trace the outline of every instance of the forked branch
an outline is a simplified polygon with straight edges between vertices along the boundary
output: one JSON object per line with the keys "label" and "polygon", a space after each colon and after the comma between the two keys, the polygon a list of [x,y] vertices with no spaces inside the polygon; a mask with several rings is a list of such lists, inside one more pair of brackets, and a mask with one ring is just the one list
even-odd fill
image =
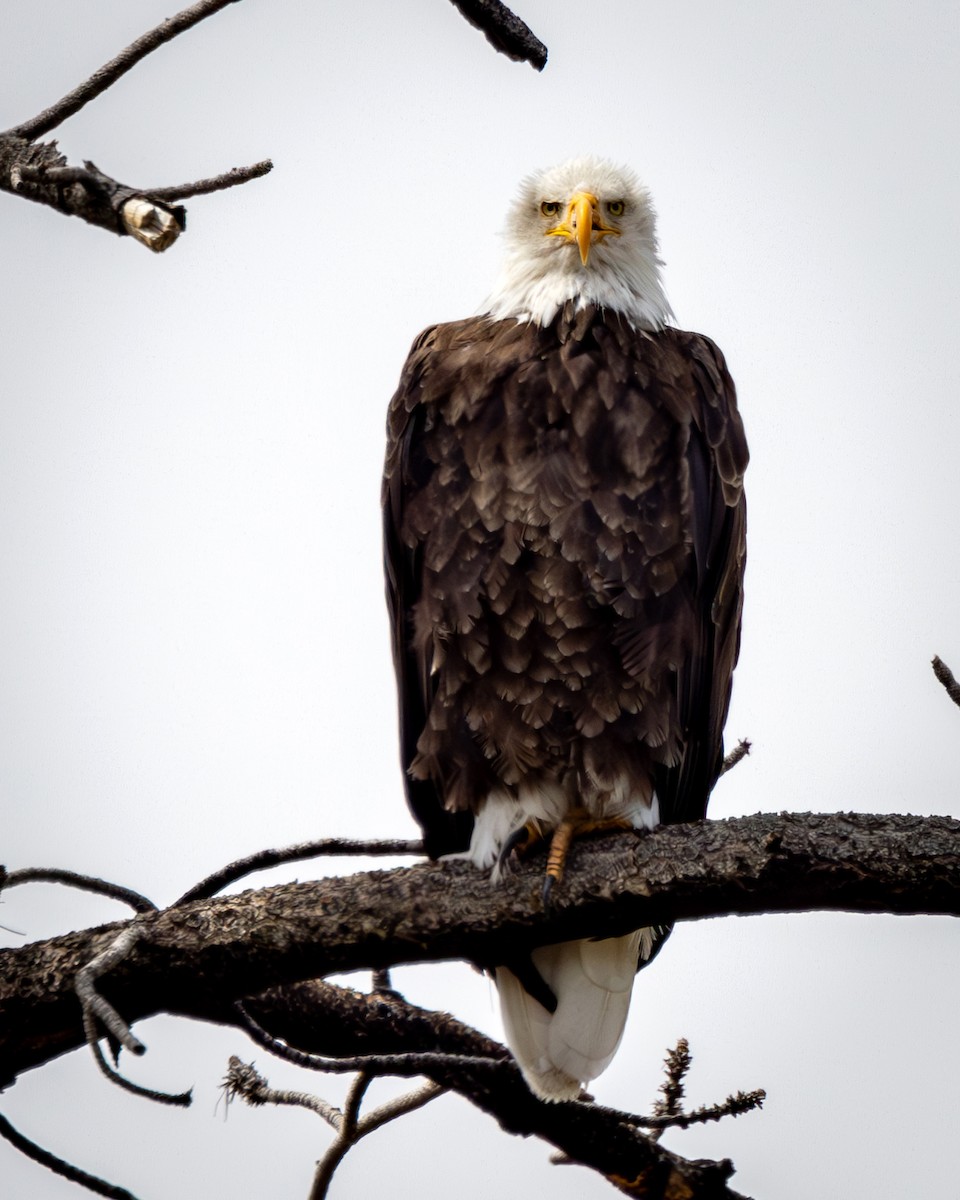
{"label": "forked branch", "polygon": [[100,67],[87,79],[45,110],[7,131],[9,135],[32,141],[50,132],[112,86],[119,79],[152,52],[236,0],[199,0],[199,2],[166,19],[157,26],[134,41],[112,59]]}
{"label": "forked branch", "polygon": [[0,134],[0,188],[121,235],[129,235],[155,252],[162,252],[174,243],[187,224],[185,210],[170,201],[235,186],[266,174],[273,166],[268,160],[191,183],[152,189],[137,188],[119,182],[86,160],[81,167],[69,165],[53,143],[41,143],[37,141],[104,92],[153,51],[236,0],[200,0],[138,38],[74,89],[44,111]]}
{"label": "forked branch", "polygon": [[[188,183],[141,188],[121,183],[86,160],[81,166],[68,164],[55,143],[38,141],[107,90],[148,55],[237,0],[200,0],[143,34],[66,95],[36,115],[0,133],[0,188],[122,236],[128,235],[155,252],[162,252],[174,243],[186,227],[186,210],[173,202],[189,197],[223,190],[263,176],[273,168],[269,159]],[[467,20],[481,29],[495,48],[512,58],[527,61],[541,70],[546,61],[546,49],[524,23],[498,0],[452,0]]]}
{"label": "forked branch", "polygon": [[[780,814],[662,827],[647,835],[618,835],[577,843],[571,867],[547,912],[539,901],[543,865],[533,859],[492,889],[486,877],[464,862],[445,862],[272,887],[180,905],[136,917],[138,941],[109,975],[109,1000],[129,1023],[161,1010],[203,1016],[201,997],[216,994],[227,1005],[273,986],[344,971],[381,968],[400,963],[458,958],[489,965],[549,942],[584,936],[603,926],[613,935],[647,924],[720,915],[814,910],[960,914],[960,822],[952,818],[857,814]],[[0,1083],[83,1041],[73,986],[77,973],[111,945],[123,928],[118,923],[0,952]]]}
{"label": "forked branch", "polygon": [[317,1113],[335,1130],[336,1137],[318,1164],[309,1200],[322,1200],[326,1196],[336,1168],[352,1147],[362,1138],[387,1123],[419,1108],[447,1090],[431,1081],[361,1116],[360,1105],[374,1074],[365,1070],[358,1073],[348,1093],[343,1110],[314,1095],[307,1093],[272,1089],[251,1064],[245,1064],[237,1056],[231,1056],[224,1085],[228,1101],[238,1097],[255,1107],[266,1103],[305,1107]]}

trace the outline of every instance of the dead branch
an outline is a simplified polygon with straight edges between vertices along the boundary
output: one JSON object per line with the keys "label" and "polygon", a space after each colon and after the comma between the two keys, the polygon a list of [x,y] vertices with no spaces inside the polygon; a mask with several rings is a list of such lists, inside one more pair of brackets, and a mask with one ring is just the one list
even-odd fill
{"label": "dead branch", "polygon": [[337,1137],[318,1163],[308,1200],[324,1200],[337,1167],[359,1136],[357,1132],[360,1106],[363,1097],[372,1079],[371,1075],[365,1072],[360,1072],[351,1085],[337,1127]]}
{"label": "dead branch", "polygon": [[37,141],[106,90],[153,51],[236,0],[201,0],[143,35],[60,100],[32,118],[0,134],[0,188],[121,235],[129,235],[156,253],[170,247],[185,227],[186,214],[182,206],[172,206],[169,201],[234,186],[267,173],[272,165],[268,160],[190,184],[162,187],[151,191],[121,184],[88,161],[81,167],[69,165],[57,149],[57,142],[41,143]]}
{"label": "dead branch", "polygon": [[88,161],[83,168],[69,167],[57,148],[56,142],[34,143],[10,134],[0,134],[0,189],[49,206],[66,215],[75,216],[118,235],[130,234],[156,251],[166,248],[185,226],[185,214],[182,208],[153,203],[138,190],[122,184],[103,173]]}
{"label": "dead branch", "polygon": [[125,1077],[110,1064],[99,1044],[96,1026],[89,1014],[85,1014],[84,1026],[90,1048],[100,1071],[110,1082],[133,1095],[159,1103],[179,1107],[188,1107],[192,1102],[192,1091],[174,1094],[164,1092],[137,1084]]}
{"label": "dead branch", "polygon": [[740,1091],[730,1095],[721,1103],[701,1106],[691,1111],[684,1110],[682,1103],[685,1091],[684,1080],[689,1072],[692,1060],[687,1039],[681,1037],[676,1047],[669,1051],[664,1063],[665,1078],[659,1089],[660,1097],[654,1103],[652,1116],[644,1116],[604,1109],[609,1115],[634,1127],[650,1130],[651,1140],[658,1140],[662,1133],[669,1128],[687,1129],[692,1125],[721,1120],[728,1116],[738,1116],[762,1107],[767,1095],[764,1089],[755,1089],[749,1092]]}
{"label": "dead branch", "polygon": [[932,663],[933,670],[938,680],[944,687],[948,694],[955,704],[960,705],[960,685],[955,678],[951,670],[938,656],[934,656]]}
{"label": "dead branch", "polygon": [[419,1009],[394,994],[387,996],[365,994],[317,981],[274,990],[244,1003],[269,1029],[318,1063],[335,1055],[353,1055],[356,1063],[380,1063],[390,1054],[402,1074],[415,1074],[413,1050],[421,1055],[418,1065],[433,1082],[458,1092],[492,1117],[509,1133],[539,1136],[559,1150],[565,1160],[590,1166],[603,1173],[649,1184],[649,1200],[670,1195],[663,1190],[668,1184],[690,1200],[738,1200],[725,1182],[733,1170],[729,1163],[690,1162],[657,1146],[654,1140],[638,1131],[638,1118],[589,1103],[552,1104],[537,1099],[528,1090],[506,1048],[446,1014]]}
{"label": "dead branch", "polygon": [[391,1121],[423,1106],[447,1090],[434,1083],[429,1083],[384,1103],[362,1117],[359,1123],[358,1138],[364,1136]]}
{"label": "dead branch", "polygon": [[0,1135],[26,1156],[57,1174],[77,1184],[98,1195],[106,1197],[110,1200],[138,1200],[135,1196],[127,1190],[92,1175],[56,1156],[25,1137],[4,1117],[0,1114]]}
{"label": "dead branch", "polygon": [[8,134],[28,141],[32,141],[50,132],[111,86],[149,54],[177,36],[237,0],[201,0],[141,36],[56,103],[30,119],[8,130]]}
{"label": "dead branch", "polygon": [[[664,1063],[665,1077],[659,1089],[660,1096],[653,1105],[653,1119],[668,1121],[679,1116],[682,1112],[682,1102],[684,1095],[684,1079],[690,1068],[692,1060],[689,1050],[689,1044],[685,1038],[681,1038],[674,1049],[670,1050]],[[655,1139],[659,1139],[666,1125],[650,1134]]]}
{"label": "dead branch", "polygon": [[6,873],[0,867],[0,892],[13,887],[29,883],[42,882],[57,883],[117,900],[127,904],[137,912],[157,911],[157,906],[150,900],[134,890],[97,878],[62,869],[34,868],[21,869]]}
{"label": "dead branch", "polygon": [[[446,1013],[420,1009],[393,992],[386,996],[361,992],[314,980],[270,990],[244,1002],[244,1009],[276,1037],[306,1053],[328,1056],[391,1054],[402,1052],[440,1053],[509,1061],[511,1055],[502,1044],[480,1033]],[[208,1018],[246,1030],[247,1025],[233,1005],[206,1013]]]}
{"label": "dead branch", "polygon": [[547,61],[547,48],[518,16],[498,0],[451,0],[463,17],[472,25],[483,32],[488,42],[498,51],[515,61],[529,62],[536,70],[542,71]]}
{"label": "dead branch", "polygon": [[129,925],[121,931],[111,944],[78,972],[75,981],[75,988],[81,1007],[84,1035],[100,1070],[110,1081],[133,1094],[162,1103],[187,1107],[191,1102],[190,1092],[173,1095],[144,1087],[128,1080],[112,1067],[105,1057],[99,1044],[98,1021],[102,1023],[116,1047],[122,1046],[135,1055],[143,1055],[146,1047],[134,1037],[129,1027],[119,1014],[95,988],[96,980],[122,962],[136,945],[137,930],[135,925]]}
{"label": "dead branch", "polygon": [[99,1020],[111,1035],[133,1055],[145,1054],[145,1046],[134,1037],[126,1023],[117,1012],[95,989],[95,981],[102,975],[121,964],[135,946],[138,937],[136,926],[130,925],[120,931],[111,942],[79,969],[75,975],[74,986],[84,1018]]}
{"label": "dead branch", "polygon": [[238,1097],[254,1108],[266,1104],[303,1107],[315,1112],[336,1130],[339,1126],[343,1115],[339,1109],[318,1097],[307,1093],[270,1088],[265,1078],[256,1071],[252,1064],[246,1064],[236,1056],[231,1056],[228,1062],[228,1070],[223,1083],[223,1087],[228,1103]]}
{"label": "dead branch", "polygon": [[178,185],[147,188],[143,190],[155,200],[167,202],[189,198],[196,195],[207,194],[231,188],[268,174],[273,168],[273,162],[268,159],[245,167],[235,168],[216,176]]}
{"label": "dead branch", "polygon": [[738,1116],[762,1107],[766,1097],[766,1091],[762,1089],[755,1089],[749,1092],[740,1091],[727,1097],[724,1101],[718,1104],[701,1106],[691,1111],[657,1119],[641,1118],[638,1123],[648,1128],[656,1128],[662,1123],[664,1128],[669,1127],[685,1129],[692,1125],[720,1120],[728,1116]]}
{"label": "dead branch", "polygon": [[336,1139],[318,1164],[310,1194],[309,1200],[325,1200],[336,1168],[352,1146],[367,1134],[389,1122],[422,1107],[447,1090],[436,1083],[428,1083],[381,1106],[361,1118],[359,1114],[360,1101],[372,1077],[362,1072],[349,1093]]}
{"label": "dead branch", "polygon": [[459,1068],[482,1066],[494,1069],[509,1066],[507,1055],[491,1058],[469,1054],[450,1054],[434,1050],[427,1052],[403,1052],[392,1054],[375,1054],[356,1056],[332,1055],[318,1055],[298,1049],[276,1038],[246,1012],[243,1005],[237,1005],[242,1018],[241,1026],[255,1042],[277,1057],[296,1066],[314,1071],[340,1074],[358,1072],[364,1074],[393,1075],[403,1077],[413,1077],[437,1071],[455,1071]]}
{"label": "dead branch", "polygon": [[[129,235],[156,253],[168,249],[186,227],[186,210],[173,202],[191,196],[213,193],[263,176],[273,168],[270,159],[189,183],[142,189],[119,182],[86,160],[82,166],[69,165],[54,143],[37,141],[106,91],[149,54],[237,0],[199,0],[135,40],[66,95],[40,113],[0,133],[0,189],[40,203],[121,236]],[[526,25],[498,0],[452,0],[464,17],[482,31],[495,48],[513,59],[531,62],[539,71],[545,64],[547,51]]]}
{"label": "dead branch", "polygon": [[731,770],[744,758],[749,755],[752,748],[752,743],[747,739],[741,739],[735,748],[728,753],[724,758],[718,775],[721,776]]}
{"label": "dead branch", "polygon": [[225,887],[251,873],[284,864],[321,856],[350,857],[402,856],[408,855],[424,856],[423,841],[402,839],[381,839],[362,841],[348,839],[326,838],[281,848],[263,850],[227,865],[194,885],[175,902],[177,906],[216,895]]}
{"label": "dead branch", "polygon": [[[497,885],[463,861],[452,861],[274,887],[182,905],[135,918],[136,944],[100,983],[100,990],[128,1024],[160,1011],[205,1017],[215,996],[222,1006],[273,987],[335,972],[457,957],[488,966],[547,942],[591,935],[601,927],[611,936],[644,925],[719,915],[816,911],[960,914],[960,821],[952,818],[854,814],[779,814],[665,827],[645,835],[620,834],[577,843],[566,875],[547,912],[539,901],[543,865],[536,856]],[[84,1041],[73,985],[78,973],[112,945],[125,925],[114,924],[0,952],[0,1084]]]}
{"label": "dead branch", "polygon": [[[691,1163],[669,1153],[639,1130],[644,1118],[604,1110],[592,1104],[547,1105],[530,1095],[504,1048],[442,1014],[424,1013],[389,992],[364,996],[316,982],[287,985],[256,996],[266,985],[331,970],[453,956],[489,963],[519,947],[596,930],[599,922],[612,933],[637,924],[726,913],[815,909],[905,912],[960,911],[960,822],[944,817],[784,814],[663,828],[647,836],[620,835],[577,844],[570,870],[549,912],[540,909],[541,865],[535,859],[496,886],[465,863],[448,862],[249,892],[237,897],[202,901],[0,954],[0,1079],[47,1060],[77,1042],[75,1003],[64,1003],[77,970],[116,943],[118,931],[137,929],[135,942],[98,985],[127,1021],[162,1010],[248,1027],[231,999],[246,995],[242,1008],[259,1024],[272,1051],[282,1039],[295,1059],[314,1067],[417,1074],[466,1097],[511,1132],[545,1138],[566,1158],[600,1171],[625,1194],[732,1200],[730,1163]],[[756,1106],[762,1097],[754,1091],[684,1115],[676,1124],[712,1119]]]}
{"label": "dead branch", "polygon": [[306,1093],[271,1089],[265,1080],[253,1067],[233,1055],[229,1060],[228,1073],[224,1082],[228,1100],[238,1096],[251,1105],[258,1106],[267,1103],[305,1107],[317,1113],[335,1130],[337,1136],[318,1164],[309,1200],[324,1200],[335,1170],[346,1154],[362,1137],[387,1123],[421,1107],[447,1090],[432,1082],[388,1102],[360,1118],[360,1102],[373,1075],[366,1071],[360,1072],[351,1087],[343,1111],[317,1096]]}

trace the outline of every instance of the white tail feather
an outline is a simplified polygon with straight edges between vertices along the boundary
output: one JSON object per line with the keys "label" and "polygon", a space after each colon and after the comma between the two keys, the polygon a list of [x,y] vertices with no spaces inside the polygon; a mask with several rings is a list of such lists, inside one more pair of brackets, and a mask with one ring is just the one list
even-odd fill
{"label": "white tail feather", "polygon": [[531,956],[537,970],[557,998],[557,1009],[552,1015],[525,990],[515,975],[506,968],[497,968],[496,979],[507,1040],[531,1089],[546,1100],[576,1099],[585,1084],[599,1075],[612,1059],[623,1035],[644,929],[618,938],[575,940],[535,949]]}

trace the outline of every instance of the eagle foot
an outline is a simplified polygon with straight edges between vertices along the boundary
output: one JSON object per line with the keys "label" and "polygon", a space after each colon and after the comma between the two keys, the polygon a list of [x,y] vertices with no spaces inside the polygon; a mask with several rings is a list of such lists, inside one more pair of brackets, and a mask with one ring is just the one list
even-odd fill
{"label": "eagle foot", "polygon": [[504,843],[500,851],[497,861],[497,870],[503,870],[512,855],[522,859],[546,839],[540,824],[535,820],[530,820],[511,834]]}
{"label": "eagle foot", "polygon": [[598,832],[608,832],[618,830],[631,830],[634,826],[625,818],[601,818],[593,816],[584,809],[574,809],[566,815],[553,831],[548,854],[546,873],[542,891],[542,900],[545,908],[549,906],[553,888],[562,878],[571,845],[575,838]]}

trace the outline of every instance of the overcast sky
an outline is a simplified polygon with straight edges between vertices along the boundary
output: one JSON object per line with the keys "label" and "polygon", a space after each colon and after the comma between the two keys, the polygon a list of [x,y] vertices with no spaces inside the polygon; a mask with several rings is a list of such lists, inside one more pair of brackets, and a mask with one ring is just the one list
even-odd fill
{"label": "overcast sky", "polygon": [[[957,328],[960,323],[960,11],[954,1],[793,3],[518,0],[518,10],[551,50],[543,75],[499,56],[443,0],[243,1],[158,52],[57,132],[63,151],[135,186],[172,184],[272,156],[274,173],[239,190],[190,201],[188,233],[163,257],[21,199],[0,194],[0,858],[8,867],[61,866],[114,879],[165,903],[220,864],[260,848],[323,836],[415,836],[402,796],[378,539],[384,412],[411,340],[424,325],[476,312],[495,277],[503,215],[522,175],[575,154],[597,152],[634,166],[657,200],[667,289],[680,325],[714,336],[735,375],[750,443],[748,604],[727,738],[751,737],[755,752],[716,789],[711,814],[842,809],[960,814],[960,716],[929,671],[934,652],[960,671]],[[948,919],[812,915],[686,924],[638,984],[623,1049],[594,1089],[601,1103],[648,1111],[666,1048],[687,1035],[695,1057],[687,1094],[694,1105],[762,1085],[770,1094],[763,1112],[664,1139],[681,1154],[733,1158],[736,1189],[762,1200],[953,1196],[960,1072],[957,929]],[[224,1109],[216,1087],[231,1053],[255,1059],[274,1084],[341,1096],[341,1082],[297,1075],[233,1033],[162,1017],[137,1027],[150,1052],[126,1070],[153,1088],[196,1088],[192,1110],[162,1110],[110,1087],[83,1052],[29,1074],[0,1099],[0,1110],[31,1139],[150,1200],[243,1197],[302,1200],[330,1132],[309,1112]],[[511,1139],[460,1099],[444,1099],[363,1142],[338,1171],[331,1197],[610,1197],[610,1185],[578,1168],[550,1166],[545,1144]],[[167,0],[4,0],[0,12],[0,128],[33,116],[174,8]],[[124,915],[116,905],[38,885],[3,897],[0,944],[15,945]],[[401,989],[499,1036],[495,997],[484,978],[456,964],[396,972]],[[66,1200],[81,1193],[0,1143],[3,1200]],[[316,877],[331,865],[309,863],[250,882]]]}

